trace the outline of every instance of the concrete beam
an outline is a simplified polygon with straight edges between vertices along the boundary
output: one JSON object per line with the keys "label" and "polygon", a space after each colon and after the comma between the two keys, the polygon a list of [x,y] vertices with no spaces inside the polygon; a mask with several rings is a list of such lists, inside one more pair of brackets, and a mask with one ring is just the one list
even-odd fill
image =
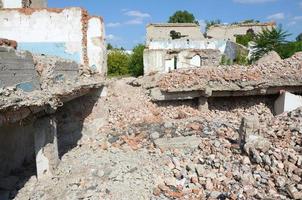
{"label": "concrete beam", "polygon": [[57,140],[57,123],[55,118],[51,116],[50,118],[49,116],[37,120],[34,125],[35,129],[35,134],[34,138],[35,144],[36,166],[37,170],[37,176],[39,179],[47,177],[50,177],[54,175],[54,171],[59,163],[58,145]]}
{"label": "concrete beam", "polygon": [[232,90],[218,90],[212,89],[212,90],[205,88],[204,90],[192,89],[185,89],[181,91],[161,91],[160,88],[154,88],[150,90],[150,95],[152,99],[152,101],[163,101],[184,100],[188,100],[201,97],[217,97],[248,96],[258,96],[274,95],[278,94],[283,90],[294,93],[302,93],[302,86],[296,85],[298,86],[277,86],[265,88],[242,89]]}

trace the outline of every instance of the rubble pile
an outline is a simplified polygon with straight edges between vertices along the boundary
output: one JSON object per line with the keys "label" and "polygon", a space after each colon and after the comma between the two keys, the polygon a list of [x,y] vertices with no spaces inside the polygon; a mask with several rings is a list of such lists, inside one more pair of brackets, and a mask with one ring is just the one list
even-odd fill
{"label": "rubble pile", "polygon": [[238,89],[247,88],[249,89],[254,88],[265,88],[271,86],[298,85],[302,85],[302,81],[299,75],[302,71],[302,53],[298,52],[290,58],[272,63],[261,63],[249,66],[241,66],[237,65],[213,67],[205,67],[196,69],[181,69],[168,74],[161,79],[158,84],[162,91],[180,91],[188,89],[193,90],[203,90],[206,88],[211,88],[214,90]]}
{"label": "rubble pile", "polygon": [[[302,199],[302,108],[274,117],[272,105],[276,96],[264,96],[216,98],[208,98],[209,109],[200,111],[195,100],[175,102],[152,102],[147,88],[157,87],[150,76],[148,81],[141,79],[128,78],[107,80],[107,90],[96,96],[104,101],[93,104],[93,108],[105,106],[109,112],[107,125],[99,128],[99,121],[92,118],[100,117],[102,110],[91,114],[89,120],[85,120],[83,130],[91,127],[88,135],[82,130],[80,138],[72,149],[67,149],[62,156],[61,161],[53,176],[38,181],[34,175],[22,169],[18,177],[24,177],[24,180],[11,178],[15,186],[9,188],[10,198],[21,199],[119,199],[151,199],[155,200],[184,199]],[[1,91],[6,97],[0,109],[13,109],[35,99],[43,104],[45,99],[47,103],[64,97],[68,93],[77,93],[80,89],[90,88],[104,83],[100,81],[93,84],[90,79],[80,79],[68,82],[68,87],[56,87],[56,84],[43,91],[39,91],[40,97],[30,94],[26,98],[16,89],[8,89]],[[220,71],[221,67],[213,73],[229,73],[216,78],[216,82],[226,83],[226,80],[236,84],[242,84],[242,80],[257,81],[270,76],[275,77],[276,71],[263,64],[242,70],[237,75],[230,70]],[[301,70],[301,54],[297,54],[290,59],[281,61],[280,66],[289,64],[294,68],[281,76],[285,79],[295,77],[300,81],[298,71]],[[173,77],[171,84],[183,79],[181,71],[170,73],[161,80]],[[184,82],[188,88],[196,80],[200,81],[201,76],[192,77]],[[205,70],[195,69],[196,73],[204,73]],[[260,71],[259,66],[263,68],[264,72]],[[195,71],[189,68],[188,73]]]}
{"label": "rubble pile", "polygon": [[201,118],[190,118],[165,121],[154,123],[143,123],[121,128],[116,127],[93,138],[83,137],[78,146],[63,156],[61,163],[54,178],[38,182],[32,177],[19,192],[17,197],[27,197],[31,199],[46,199],[52,197],[61,198],[65,197],[77,199],[81,198],[96,199],[223,199],[302,199],[302,189],[301,175],[302,171],[301,141],[302,129],[302,110],[301,108],[290,113],[272,118],[268,121],[259,120],[259,116],[249,115],[243,118],[241,122],[227,118],[215,121]]}

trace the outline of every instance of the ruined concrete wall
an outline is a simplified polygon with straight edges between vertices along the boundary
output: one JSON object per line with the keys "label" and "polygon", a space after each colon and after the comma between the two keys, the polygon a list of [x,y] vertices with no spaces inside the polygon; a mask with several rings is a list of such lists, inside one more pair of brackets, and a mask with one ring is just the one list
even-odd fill
{"label": "ruined concrete wall", "polygon": [[168,72],[168,68],[169,67],[165,68],[165,59],[166,51],[160,50],[146,49],[145,48],[143,57],[144,63],[144,74],[147,75],[154,72]]}
{"label": "ruined concrete wall", "polygon": [[147,43],[147,47],[149,44],[149,42],[156,40],[167,40],[172,39],[169,33],[173,30],[182,34],[180,35],[186,36],[185,39],[196,40],[200,40],[204,39],[204,37],[200,30],[200,26],[199,26],[195,24],[176,24],[170,23],[172,24],[151,24],[147,26],[147,37],[146,35]]}
{"label": "ruined concrete wall", "polygon": [[82,27],[82,10],[79,8],[69,8],[71,9],[57,10],[48,10],[44,9],[40,10],[28,10],[24,12],[20,10],[4,10],[0,11],[0,37],[4,38],[13,39],[17,41],[21,50],[27,50],[39,54],[51,55],[73,60],[79,63],[83,63],[83,49],[82,42],[83,38]]}
{"label": "ruined concrete wall", "polygon": [[18,52],[11,48],[7,47],[0,47],[0,88],[10,86],[15,86],[18,88],[28,92],[36,89],[40,89],[38,72],[36,72],[32,55],[28,52]]}
{"label": "ruined concrete wall", "polygon": [[177,63],[177,67],[178,69],[185,68],[199,67],[206,66],[218,66],[220,62],[222,56],[219,50],[209,49],[207,50],[189,50],[181,51],[178,55]]}
{"label": "ruined concrete wall", "polygon": [[106,65],[107,67],[107,56],[105,42],[105,36],[104,23],[102,18],[98,17],[91,17],[88,22],[87,39],[87,52],[88,56],[89,66],[97,71],[102,74],[106,74],[107,72]]}
{"label": "ruined concrete wall", "polygon": [[20,167],[25,162],[33,162],[34,156],[34,131],[32,122],[26,125],[20,125],[20,123],[16,123],[8,126],[0,127],[0,166],[0,176],[9,175],[10,171]]}
{"label": "ruined concrete wall", "polygon": [[144,54],[144,73],[145,75],[158,72],[163,73],[171,71],[177,69],[197,67],[208,66],[218,66],[220,62],[222,55],[219,50],[211,49],[194,49],[172,50],[161,50],[145,49]]}
{"label": "ruined concrete wall", "polygon": [[236,35],[245,35],[249,29],[251,29],[256,33],[262,32],[262,30],[266,28],[270,29],[276,26],[275,25],[274,23],[269,23],[267,24],[248,24],[228,25],[222,25],[212,26],[208,29],[207,34],[207,36],[215,39],[222,40],[229,40],[235,42],[236,42]]}
{"label": "ruined concrete wall", "polygon": [[106,51],[104,39],[104,25],[101,18],[94,17],[90,18],[87,12],[80,8],[69,8],[65,9],[18,9],[0,10],[0,37],[10,39],[15,39],[18,43],[18,48],[22,50],[27,50],[36,54],[42,54],[54,56],[74,61],[81,64],[89,70],[92,69],[97,69],[97,72],[106,71]]}

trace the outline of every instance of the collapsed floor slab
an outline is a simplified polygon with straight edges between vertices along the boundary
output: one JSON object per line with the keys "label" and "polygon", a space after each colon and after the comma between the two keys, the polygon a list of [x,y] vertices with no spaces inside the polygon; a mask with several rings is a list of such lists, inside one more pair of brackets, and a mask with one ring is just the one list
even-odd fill
{"label": "collapsed floor slab", "polygon": [[300,75],[302,70],[302,52],[297,53],[291,58],[273,63],[265,64],[258,64],[247,67],[245,66],[231,66],[207,67],[196,69],[179,70],[168,74],[164,76],[158,81],[156,86],[151,89],[151,98],[155,101],[181,100],[198,98],[202,96],[207,97],[249,96],[258,95],[266,95],[279,94],[280,91],[283,90],[295,93],[302,93],[302,80]]}

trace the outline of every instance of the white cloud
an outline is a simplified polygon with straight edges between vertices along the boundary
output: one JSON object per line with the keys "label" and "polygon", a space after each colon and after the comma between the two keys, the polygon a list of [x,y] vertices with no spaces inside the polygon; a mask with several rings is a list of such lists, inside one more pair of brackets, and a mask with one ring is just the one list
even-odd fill
{"label": "white cloud", "polygon": [[130,25],[135,25],[142,24],[143,23],[143,19],[139,18],[136,18],[125,22],[125,24]]}
{"label": "white cloud", "polygon": [[135,10],[129,10],[131,11],[126,11],[124,14],[131,17],[144,18],[150,18],[151,16],[150,14]]}
{"label": "white cloud", "polygon": [[263,3],[274,2],[278,0],[234,0],[232,1],[236,3],[247,4],[254,4]]}
{"label": "white cloud", "polygon": [[297,24],[297,22],[296,21],[292,21],[288,23],[288,26],[293,26]]}
{"label": "white cloud", "polygon": [[267,19],[272,20],[281,20],[285,18],[285,14],[280,12],[281,13],[276,13],[271,15],[267,17]]}
{"label": "white cloud", "polygon": [[292,19],[295,20],[302,20],[302,16],[296,16]]}
{"label": "white cloud", "polygon": [[121,23],[117,22],[113,22],[115,23],[112,22],[110,23],[109,24],[108,22],[107,27],[116,27],[121,26]]}
{"label": "white cloud", "polygon": [[151,15],[149,13],[145,13],[137,10],[124,10],[124,15],[133,18],[129,20],[124,23],[124,24],[131,25],[136,25],[143,24],[145,19],[151,18]]}
{"label": "white cloud", "polygon": [[112,34],[108,34],[106,37],[107,40],[110,41],[118,41],[122,39]]}

